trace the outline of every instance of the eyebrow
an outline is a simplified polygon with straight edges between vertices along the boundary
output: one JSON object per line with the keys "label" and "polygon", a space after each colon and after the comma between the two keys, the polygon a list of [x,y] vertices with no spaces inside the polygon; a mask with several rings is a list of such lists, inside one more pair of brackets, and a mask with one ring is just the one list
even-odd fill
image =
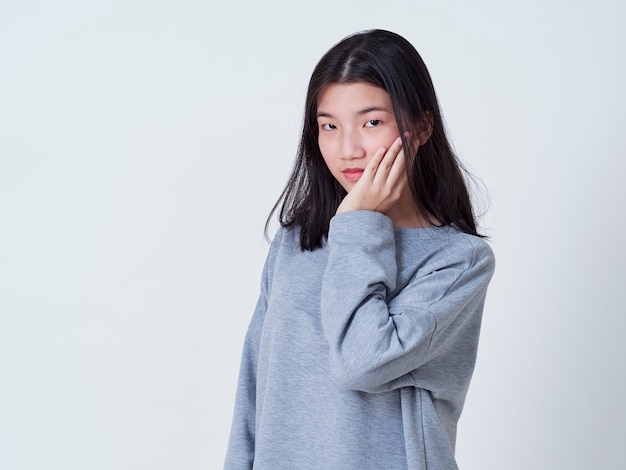
{"label": "eyebrow", "polygon": [[[385,107],[378,106],[372,105],[374,106],[369,106],[360,110],[355,114],[358,116],[366,114],[372,112],[376,111],[380,111],[392,114],[394,113],[391,110]],[[335,116],[329,113],[322,111],[318,111],[316,117],[320,117],[335,118]]]}

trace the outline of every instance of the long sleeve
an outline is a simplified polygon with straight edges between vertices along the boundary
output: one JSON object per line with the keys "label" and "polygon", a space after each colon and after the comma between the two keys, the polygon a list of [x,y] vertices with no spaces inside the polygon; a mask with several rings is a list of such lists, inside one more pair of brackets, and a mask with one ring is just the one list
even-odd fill
{"label": "long sleeve", "polygon": [[246,333],[242,355],[231,431],[223,470],[251,470],[254,462],[256,411],[257,371],[260,341],[271,283],[271,275],[275,242],[267,257],[263,270],[260,294],[251,320]]}
{"label": "long sleeve", "polygon": [[254,456],[256,397],[256,371],[258,360],[258,347],[262,318],[264,314],[264,298],[260,297],[251,323],[246,334],[241,361],[239,377],[235,402],[235,406],[229,442],[225,461],[224,470],[250,470],[253,464]]}
{"label": "long sleeve", "polygon": [[[328,237],[329,255],[322,286],[321,314],[324,333],[329,344],[330,364],[333,375],[349,388],[370,392],[380,392],[407,386],[421,386],[425,384],[450,383],[449,376],[458,368],[471,375],[477,342],[481,315],[486,290],[494,269],[494,257],[488,245],[478,238],[460,234],[458,241],[434,254],[426,249],[420,268],[399,286],[398,281],[402,276],[397,259],[396,235],[390,219],[380,213],[365,211],[353,211],[333,217]],[[459,378],[459,387],[466,387],[470,376]],[[455,361],[470,361],[469,367],[456,367]],[[428,369],[429,362],[437,360],[440,367]]]}

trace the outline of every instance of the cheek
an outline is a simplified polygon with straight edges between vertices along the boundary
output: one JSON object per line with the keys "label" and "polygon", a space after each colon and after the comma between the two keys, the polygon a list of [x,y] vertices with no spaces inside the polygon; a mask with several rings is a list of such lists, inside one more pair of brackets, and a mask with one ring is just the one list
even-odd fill
{"label": "cheek", "polygon": [[368,145],[367,153],[369,159],[381,148],[389,149],[390,147],[395,141],[400,134],[394,129],[393,131],[387,132],[381,135],[376,136],[376,138],[371,140]]}
{"label": "cheek", "polygon": [[327,166],[331,166],[329,165],[332,164],[333,157],[332,159],[332,151],[328,143],[329,142],[318,141],[318,146],[323,159]]}
{"label": "cheek", "polygon": [[390,131],[386,137],[386,142],[385,147],[388,148],[392,145],[399,136],[399,131],[395,128],[391,131]]}

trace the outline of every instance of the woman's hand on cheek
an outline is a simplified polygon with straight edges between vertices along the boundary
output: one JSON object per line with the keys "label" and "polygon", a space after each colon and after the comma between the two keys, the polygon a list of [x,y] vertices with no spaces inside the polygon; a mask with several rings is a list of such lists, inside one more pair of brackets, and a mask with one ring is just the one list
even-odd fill
{"label": "woman's hand on cheek", "polygon": [[376,211],[386,214],[400,198],[403,193],[408,186],[408,180],[406,174],[404,153],[402,147],[402,141],[399,136],[387,151],[383,148],[379,149],[374,156],[368,163],[361,177],[340,204],[336,212],[338,214],[353,210],[369,210]]}

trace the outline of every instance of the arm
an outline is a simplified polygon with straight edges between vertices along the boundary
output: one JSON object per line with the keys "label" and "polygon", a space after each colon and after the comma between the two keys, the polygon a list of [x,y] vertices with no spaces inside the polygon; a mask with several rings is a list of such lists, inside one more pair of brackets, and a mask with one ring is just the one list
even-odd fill
{"label": "arm", "polygon": [[248,470],[252,468],[254,457],[255,429],[256,397],[256,372],[258,357],[259,342],[265,308],[264,296],[260,296],[251,322],[246,334],[242,356],[235,402],[235,406],[228,447],[225,461],[224,470]]}
{"label": "arm", "polygon": [[256,390],[258,357],[260,341],[271,284],[271,273],[276,250],[280,237],[280,233],[274,240],[263,269],[260,295],[246,334],[241,361],[231,432],[224,466],[224,470],[249,470],[253,467],[255,443],[256,409]]}
{"label": "arm", "polygon": [[[433,359],[463,344],[467,331],[475,331],[469,341],[477,342],[477,330],[468,326],[479,324],[486,289],[493,271],[493,255],[488,246],[482,241],[469,245],[464,253],[440,256],[436,262],[420,268],[416,277],[395,296],[397,273],[395,236],[391,220],[380,213],[368,211],[351,211],[332,218],[328,241],[329,258],[322,286],[322,318],[325,335],[329,344],[331,369],[336,377],[349,388],[372,392],[384,391],[406,386],[420,386],[416,371]],[[393,292],[394,300],[388,300]]]}

